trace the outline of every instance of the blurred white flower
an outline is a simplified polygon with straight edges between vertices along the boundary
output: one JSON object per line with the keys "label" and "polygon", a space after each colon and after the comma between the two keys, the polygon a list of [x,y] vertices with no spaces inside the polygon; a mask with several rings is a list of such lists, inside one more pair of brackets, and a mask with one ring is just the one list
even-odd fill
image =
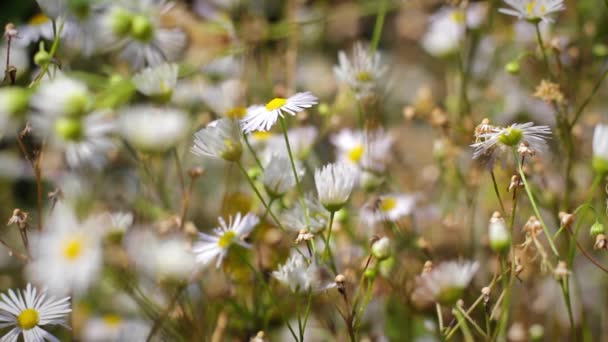
{"label": "blurred white flower", "polygon": [[[289,129],[287,133],[290,145],[294,158],[301,160],[305,160],[308,156],[318,136],[318,131],[316,127],[312,126],[301,126]],[[287,156],[287,149],[283,135],[272,134],[267,132],[258,131],[252,133],[253,141],[260,140],[266,142],[264,151],[263,152],[263,159],[268,159],[275,154]]]}
{"label": "blurred white flower", "polygon": [[500,8],[499,12],[530,21],[535,22],[541,21],[550,22],[554,21],[551,16],[557,12],[565,10],[564,0],[502,0],[511,8]]}
{"label": "blurred white flower", "polygon": [[330,141],[337,149],[338,160],[363,169],[367,169],[382,172],[385,168],[389,160],[391,155],[390,151],[393,143],[393,138],[380,129],[372,132],[355,131],[348,129],[343,129],[338,133],[330,137]]}
{"label": "blurred white flower", "polygon": [[[291,171],[291,163],[289,158],[284,155],[280,156],[278,155],[274,155],[264,169],[263,182],[266,190],[271,197],[281,197],[296,185],[296,180],[293,173],[287,171]],[[305,174],[305,170],[296,160],[296,168],[299,179]]]}
{"label": "blurred white flower", "polygon": [[317,233],[326,228],[329,221],[329,212],[321,205],[316,197],[312,196],[306,196],[304,201],[306,210],[302,207],[301,201],[295,201],[292,208],[285,210],[281,215],[281,221],[286,228],[298,232],[302,230],[308,230],[313,233]]}
{"label": "blurred white flower", "polygon": [[178,72],[178,64],[172,64],[164,63],[156,66],[146,68],[142,70],[133,77],[132,80],[139,92],[149,97],[165,101],[170,99],[177,84]]}
{"label": "blurred white flower", "polygon": [[334,72],[340,81],[347,84],[355,93],[357,97],[366,97],[374,94],[380,84],[388,69],[380,62],[380,55],[377,51],[370,55],[369,49],[359,42],[354,45],[352,52],[352,59],[349,59],[344,51],[340,51],[338,55],[338,65],[334,67]]}
{"label": "blurred white flower", "polygon": [[200,95],[203,101],[213,112],[219,116],[239,120],[245,116],[247,109],[241,105],[243,100],[244,92],[244,86],[241,81],[234,79],[229,79],[214,85],[205,85],[200,91]]}
{"label": "blurred white flower", "polygon": [[149,105],[141,105],[124,109],[121,113],[118,122],[120,132],[125,139],[136,148],[140,149],[147,152],[164,152],[175,146],[183,139],[187,136],[189,128],[189,121],[186,113],[178,109],[168,108],[160,108]]}
{"label": "blurred white flower", "polygon": [[30,18],[27,23],[19,26],[18,29],[19,32],[18,39],[13,42],[20,46],[27,46],[33,43],[35,43],[42,39],[49,41],[52,41],[54,37],[53,27],[51,19],[43,13],[39,13]]}
{"label": "blurred white flower", "polygon": [[17,290],[16,292],[11,289],[8,290],[8,297],[5,293],[0,294],[1,299],[0,304],[0,327],[14,327],[4,335],[1,340],[8,342],[17,342],[19,339],[19,335],[23,335],[24,342],[51,341],[59,341],[56,337],[41,328],[41,326],[50,325],[61,325],[68,328],[67,321],[68,314],[72,311],[70,307],[70,297],[66,297],[59,299],[47,296],[46,290],[39,291],[34,287],[28,283],[25,290]]}
{"label": "blurred white flower", "polygon": [[26,269],[28,277],[32,282],[46,286],[52,294],[64,295],[70,293],[81,295],[97,280],[102,264],[102,257],[101,240],[99,234],[98,220],[94,218],[79,222],[74,212],[60,201],[55,206],[50,216],[45,222],[44,231],[32,236],[30,250],[32,260]]}
{"label": "blurred white flower", "polygon": [[[31,64],[31,60],[30,53],[27,48],[28,47],[18,44],[11,44],[10,55],[10,65],[16,68],[17,79],[24,75],[29,71]],[[6,61],[7,53],[7,44],[3,42],[0,46],[0,61]],[[5,68],[4,64],[0,69],[2,72],[4,76]],[[16,42],[20,40],[17,39],[12,41]]]}
{"label": "blurred white flower", "polygon": [[479,263],[466,261],[462,262],[450,261],[452,262],[443,262],[428,272],[424,273],[416,278],[416,283],[415,288],[412,294],[412,301],[420,306],[425,306],[434,303],[439,303],[445,305],[453,305],[457,300],[461,298],[466,288],[473,278],[479,267]]}
{"label": "blurred white flower", "polygon": [[230,216],[227,223],[222,217],[218,217],[219,227],[214,228],[212,235],[203,233],[199,233],[199,240],[193,245],[192,250],[195,253],[197,262],[207,265],[216,259],[216,267],[219,267],[228,253],[230,247],[235,244],[250,249],[250,245],[243,240],[255,227],[259,223],[259,219],[256,215],[249,213],[243,216],[238,212],[234,217]]}
{"label": "blurred white flower", "polygon": [[139,319],[126,319],[118,315],[112,314],[108,314],[103,316],[96,316],[87,320],[82,330],[82,337],[84,341],[99,342],[117,342],[140,341],[146,340],[151,328],[151,324]]}
{"label": "blurred white flower", "polygon": [[334,287],[337,285],[332,281],[328,281],[328,275],[324,275],[322,269],[318,267],[316,263],[308,263],[298,252],[293,252],[284,264],[279,266],[278,270],[272,272],[273,277],[285,286],[289,287],[292,292],[304,292],[311,291],[317,293]]}
{"label": "blurred white flower", "polygon": [[242,128],[245,133],[249,133],[260,130],[263,131],[268,131],[276,122],[280,115],[283,118],[285,113],[293,115],[317,104],[317,98],[309,92],[304,92],[302,93],[297,93],[288,98],[274,98],[265,105],[254,105],[248,108],[246,116],[242,121]]}
{"label": "blurred white flower", "polygon": [[345,163],[335,163],[326,165],[321,168],[315,170],[314,179],[320,203],[331,212],[335,212],[346,204],[355,185],[359,174],[357,169]]}
{"label": "blurred white flower", "polygon": [[608,125],[602,124],[597,124],[594,130],[592,146],[593,155],[593,159],[592,163],[595,170],[601,173],[608,172]]}
{"label": "blurred white flower", "polygon": [[364,221],[369,224],[386,221],[396,221],[406,216],[410,215],[415,207],[416,197],[412,195],[406,194],[394,193],[392,194],[382,195],[366,204],[362,209],[361,216]]}
{"label": "blurred white flower", "polygon": [[195,133],[194,138],[194,142],[190,152],[198,156],[205,156],[222,159],[229,161],[238,161],[242,153],[242,146],[240,140],[240,129],[237,122],[231,119],[226,118],[214,121],[210,123],[204,128]]}
{"label": "blurred white flower", "polygon": [[[513,124],[507,127],[498,127],[494,126],[490,127],[488,132],[484,132],[478,135],[480,141],[471,145],[474,149],[473,159],[490,154],[498,153],[506,147],[515,147],[524,145],[532,151],[537,152],[541,152],[545,151],[547,147],[546,141],[552,132],[548,126],[534,126],[533,122],[522,124]],[[498,149],[499,145],[502,148]]]}
{"label": "blurred white flower", "polygon": [[92,103],[92,95],[85,84],[79,81],[64,76],[60,76],[51,80],[43,81],[31,98],[31,106],[36,112],[58,116],[74,117],[83,115],[91,109]]}

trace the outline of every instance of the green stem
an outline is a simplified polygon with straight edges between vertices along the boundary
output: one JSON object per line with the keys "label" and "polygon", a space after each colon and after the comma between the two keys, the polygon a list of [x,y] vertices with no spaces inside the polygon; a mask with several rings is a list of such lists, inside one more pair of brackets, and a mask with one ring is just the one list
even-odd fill
{"label": "green stem", "polygon": [[606,68],[606,69],[601,75],[599,79],[594,86],[593,90],[592,91],[583,102],[576,112],[572,122],[570,123],[570,127],[574,126],[581,116],[584,110],[594,96],[599,90],[603,82],[608,75],[608,68]]}
{"label": "green stem", "polygon": [[553,77],[552,73],[550,69],[550,65],[548,59],[545,49],[544,44],[540,30],[539,26],[539,22],[535,23],[535,28],[537,41],[542,53],[543,59],[544,65],[545,63],[546,70],[551,80]]}
{"label": "green stem", "polygon": [[523,170],[522,164],[519,159],[517,153],[513,147],[514,158],[517,162],[519,173],[522,180],[528,197],[533,208],[534,212],[542,226],[544,233],[555,256],[559,257],[560,256],[554,243],[551,235],[539,211],[535,200]]}
{"label": "green stem", "polygon": [[[56,29],[56,21],[53,20],[52,25],[53,23],[53,29],[55,36],[49,53],[51,60],[53,59],[59,46],[60,37],[64,27],[64,22],[62,18],[59,28],[60,29]],[[48,71],[49,65],[52,63],[50,62],[42,66],[41,70],[34,80],[29,85],[30,88],[39,83]]]}
{"label": "green stem", "polygon": [[331,268],[335,275],[336,273],[337,275],[337,270],[331,250],[330,245],[330,241],[332,230],[335,213],[333,210],[330,214],[329,224],[328,228],[328,232],[325,241],[325,246],[323,255],[324,259],[329,259]]}
{"label": "green stem", "polygon": [[500,194],[496,180],[495,175],[493,170],[490,171],[490,172],[492,180],[495,193],[500,205],[501,210],[504,217],[506,215],[506,211]]}
{"label": "green stem", "polygon": [[380,0],[380,5],[375,24],[370,48],[372,56],[376,51],[378,46],[382,31],[385,19],[387,8],[387,4],[388,0]]}
{"label": "green stem", "polygon": [[258,167],[263,171],[264,169],[255,151],[251,145],[249,141],[248,136],[247,134],[243,133],[243,137],[246,144],[246,145],[251,153]]}
{"label": "green stem", "polygon": [[570,299],[569,282],[567,277],[562,280],[560,285],[564,299],[567,309],[570,326],[571,334],[572,332],[573,341],[577,340],[576,339],[576,335],[575,326],[573,315],[571,301]]}
{"label": "green stem", "polygon": [[456,308],[453,312],[457,319],[459,324],[460,330],[462,331],[464,339],[467,342],[474,342],[474,340],[471,332],[468,326],[466,321],[462,315],[462,313],[457,309]]}

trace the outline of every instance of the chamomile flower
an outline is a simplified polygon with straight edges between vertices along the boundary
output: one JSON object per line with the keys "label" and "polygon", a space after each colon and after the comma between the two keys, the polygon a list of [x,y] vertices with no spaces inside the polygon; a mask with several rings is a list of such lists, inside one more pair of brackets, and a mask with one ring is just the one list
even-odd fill
{"label": "chamomile flower", "polygon": [[364,169],[374,170],[380,172],[384,170],[389,160],[391,155],[390,151],[393,143],[393,138],[382,130],[371,132],[355,131],[348,129],[343,129],[338,133],[330,137],[330,141],[337,149],[338,159],[343,162]]}
{"label": "chamomile flower", "polygon": [[123,110],[120,115],[118,122],[119,131],[124,138],[135,147],[147,152],[161,152],[166,151],[176,145],[187,136],[189,128],[189,121],[186,113],[178,109],[168,108],[161,108],[148,105],[140,105]]}
{"label": "chamomile flower", "polygon": [[321,168],[315,170],[314,178],[319,200],[322,205],[329,211],[334,212],[338,210],[346,204],[357,181],[359,174],[358,170],[348,164],[342,163],[334,163],[325,165]]}
{"label": "chamomile flower", "polygon": [[142,341],[146,340],[151,328],[150,324],[140,319],[133,319],[125,318],[115,314],[105,314],[107,315],[93,317],[87,320],[82,330],[82,338],[86,341],[105,341],[109,342],[136,341]]}
{"label": "chamomile flower", "polygon": [[50,114],[54,116],[64,116],[71,117],[80,116],[86,113],[91,107],[91,101],[92,95],[84,83],[64,76],[60,76],[51,80],[43,82],[41,84],[31,98],[31,105],[35,112]]}
{"label": "chamomile flower", "polygon": [[240,128],[235,120],[225,118],[214,121],[210,123],[204,128],[195,133],[194,138],[194,142],[190,152],[198,156],[205,156],[222,159],[229,161],[238,161],[242,153],[242,146],[240,140]]}
{"label": "chamomile flower", "polygon": [[139,92],[147,96],[160,100],[164,102],[169,100],[177,83],[178,73],[178,64],[172,64],[164,63],[162,64],[144,69],[135,75],[132,80]]}
{"label": "chamomile flower", "polygon": [[4,293],[0,294],[0,327],[13,327],[0,340],[9,342],[17,342],[21,334],[24,342],[51,341],[59,341],[56,337],[40,327],[47,325],[61,325],[67,328],[67,315],[72,311],[70,307],[70,297],[66,297],[58,299],[47,296],[46,290],[40,291],[28,283],[25,290],[18,291],[8,290],[8,296]]}
{"label": "chamomile flower", "polygon": [[416,200],[416,196],[405,194],[395,193],[380,196],[376,199],[365,205],[361,212],[361,216],[367,223],[371,224],[384,221],[396,221],[411,214],[414,208]]}
{"label": "chamomile flower", "polygon": [[387,71],[387,67],[381,63],[379,52],[370,53],[369,49],[365,48],[362,43],[356,43],[353,48],[352,53],[352,59],[349,59],[344,51],[340,51],[338,55],[338,65],[334,67],[334,72],[337,78],[342,82],[348,85],[355,93],[357,97],[366,97],[375,93]]}
{"label": "chamomile flower", "polygon": [[245,133],[250,133],[254,131],[268,131],[276,122],[279,117],[284,117],[285,113],[293,115],[317,104],[317,98],[309,92],[297,93],[288,98],[275,98],[264,105],[254,105],[248,108],[246,116],[242,121],[242,128]]}
{"label": "chamomile flower", "polygon": [[503,149],[510,147],[516,147],[522,145],[535,152],[543,152],[547,147],[546,141],[552,132],[548,126],[536,126],[531,122],[523,124],[513,124],[507,127],[490,126],[487,130],[477,135],[478,142],[471,145],[474,149],[473,159],[498,153]]}
{"label": "chamomile flower", "polygon": [[[289,158],[284,155],[274,155],[268,164],[264,169],[263,182],[265,188],[269,195],[273,197],[281,197],[296,185],[296,181],[293,172],[285,172],[291,169],[291,163]],[[296,168],[299,179],[306,173],[304,168],[296,161]]]}
{"label": "chamomile flower", "polygon": [[292,253],[291,255],[284,264],[279,266],[278,270],[272,272],[272,276],[285,286],[289,287],[293,293],[311,291],[317,293],[332,288],[336,286],[335,282],[329,280],[329,274],[318,267],[315,262],[308,263],[299,253]]}
{"label": "chamomile flower", "polygon": [[564,0],[502,0],[511,8],[500,8],[499,12],[533,22],[537,22],[541,21],[548,22],[554,22],[552,15],[565,9]]}
{"label": "chamomile flower", "polygon": [[314,196],[305,196],[305,209],[300,201],[295,201],[293,207],[284,211],[281,215],[281,221],[286,228],[298,232],[302,230],[306,230],[312,233],[318,233],[327,227],[329,220],[330,213],[326,210]]}
{"label": "chamomile flower", "polygon": [[58,151],[63,151],[67,165],[73,168],[81,168],[87,166],[91,166],[97,169],[102,168],[106,162],[108,153],[116,147],[110,135],[115,131],[115,122],[109,117],[109,113],[104,111],[98,111],[87,115],[75,116],[58,116],[48,113],[31,115],[31,123],[35,134],[48,141],[50,146]]}
{"label": "chamomile flower", "polygon": [[80,222],[73,211],[60,201],[54,208],[50,216],[45,223],[45,230],[32,238],[30,251],[32,255],[32,262],[26,267],[28,278],[35,283],[45,285],[52,294],[62,294],[73,293],[79,295],[83,294],[98,277],[102,264],[102,254],[99,224],[99,220],[94,218]]}
{"label": "chamomile flower", "polygon": [[593,162],[592,160],[593,168],[598,172],[603,173],[608,172],[608,125],[602,124],[598,124],[595,128],[593,136],[592,148],[593,152]]}
{"label": "chamomile flower", "polygon": [[227,223],[222,217],[218,218],[219,227],[215,228],[212,235],[203,233],[199,233],[199,240],[193,244],[192,250],[195,255],[196,261],[204,265],[209,265],[215,258],[216,262],[216,267],[219,267],[226,256],[231,246],[238,245],[246,248],[250,248],[249,244],[243,241],[243,237],[247,236],[255,227],[259,223],[259,219],[256,215],[249,213],[243,216],[238,212],[234,217],[230,216]]}
{"label": "chamomile flower", "polygon": [[453,305],[457,300],[461,298],[465,290],[473,278],[479,267],[479,262],[460,262],[450,261],[452,262],[444,262],[417,277],[415,288],[412,294],[412,300],[422,306],[434,303],[439,303],[445,305]]}

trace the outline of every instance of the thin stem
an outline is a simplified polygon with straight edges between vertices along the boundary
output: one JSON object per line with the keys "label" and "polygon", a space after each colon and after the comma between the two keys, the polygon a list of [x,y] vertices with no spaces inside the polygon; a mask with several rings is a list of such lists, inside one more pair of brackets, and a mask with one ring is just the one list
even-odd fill
{"label": "thin stem", "polygon": [[442,333],[444,329],[444,325],[442,312],[441,305],[438,303],[436,303],[436,312],[438,320],[440,334]]}
{"label": "thin stem", "polygon": [[247,134],[243,133],[243,137],[246,144],[246,145],[251,153],[258,167],[263,171],[264,169],[255,151],[251,145],[249,141],[248,136]]}
{"label": "thin stem", "polygon": [[273,219],[279,228],[284,231],[286,230],[272,211],[255,185],[253,181],[243,166],[241,161],[238,161],[237,164],[240,170],[241,170],[251,187],[254,191],[260,201]]}
{"label": "thin stem", "polygon": [[151,341],[153,337],[161,326],[163,322],[170,313],[173,308],[177,302],[182,293],[186,289],[186,285],[181,285],[177,290],[174,296],[171,301],[167,307],[158,317],[155,321],[146,339],[146,342]]}
{"label": "thin stem", "polygon": [[[560,285],[564,299],[567,309],[570,326],[571,331],[574,337],[576,336],[574,319],[573,316],[572,307],[570,299],[569,284],[568,279],[567,277],[562,280]],[[575,340],[577,339],[572,339]]]}
{"label": "thin stem", "polygon": [[329,259],[331,268],[335,275],[336,273],[337,275],[337,271],[333,257],[330,246],[329,247],[332,230],[335,213],[333,210],[330,214],[329,224],[328,228],[328,232],[325,241],[325,246],[323,256],[325,259]]}
{"label": "thin stem", "polygon": [[545,49],[544,44],[540,30],[539,26],[539,22],[538,22],[534,24],[535,28],[537,41],[542,53],[544,63],[548,74],[551,80],[552,78],[553,80],[553,76],[550,69],[550,65],[548,59]]}
{"label": "thin stem", "polygon": [[480,335],[484,337],[485,341],[489,339],[489,337],[473,319],[464,311],[462,307],[458,306],[457,305],[457,309],[460,313],[475,329]]}
{"label": "thin stem", "polygon": [[594,86],[594,87],[592,91],[583,102],[577,110],[573,119],[569,126],[572,127],[574,126],[581,116],[584,110],[594,96],[599,90],[603,82],[608,75],[608,68],[606,68],[606,70],[602,73],[600,77]]}
{"label": "thin stem", "polygon": [[462,331],[464,339],[467,342],[474,342],[474,340],[471,332],[461,312],[457,309],[456,308],[453,312],[457,319],[459,323],[460,329]]}
{"label": "thin stem", "polygon": [[544,233],[555,256],[559,257],[559,254],[547,227],[538,209],[537,205],[526,178],[525,174],[523,170],[522,164],[517,156],[517,152],[513,149],[514,156],[518,166],[520,176],[524,184],[525,189],[528,197],[533,208],[534,212],[542,226]]}
{"label": "thin stem", "polygon": [[185,189],[185,182],[184,177],[183,170],[177,149],[175,146],[172,150],[173,155],[175,160],[176,170],[177,173],[181,191],[183,195]]}
{"label": "thin stem", "polygon": [[16,251],[11,247],[4,241],[0,239],[0,244],[1,244],[7,248],[9,252],[9,255],[14,256],[23,261],[23,262],[27,262],[29,259],[27,256],[20,253]]}
{"label": "thin stem", "polygon": [[376,52],[379,42],[383,28],[387,9],[387,0],[380,0],[379,10],[377,15],[375,24],[370,48],[372,56]]}
{"label": "thin stem", "polygon": [[495,193],[500,205],[500,206],[503,216],[506,215],[506,211],[500,194],[495,176],[494,172],[492,169],[490,172],[492,180]]}

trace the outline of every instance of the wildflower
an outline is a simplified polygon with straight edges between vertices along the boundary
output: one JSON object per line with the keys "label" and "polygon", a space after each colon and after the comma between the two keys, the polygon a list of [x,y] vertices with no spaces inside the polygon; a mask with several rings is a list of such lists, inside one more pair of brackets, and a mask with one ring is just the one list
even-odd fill
{"label": "wildflower", "polygon": [[32,131],[41,138],[46,139],[53,148],[64,153],[67,164],[73,168],[78,168],[89,166],[99,169],[105,165],[108,153],[116,147],[111,135],[115,129],[115,123],[109,116],[109,111],[96,111],[89,114],[76,116],[58,115],[50,113],[38,113],[31,116]]}
{"label": "wildflower", "polygon": [[163,152],[177,145],[188,133],[189,125],[189,121],[186,113],[178,109],[168,108],[160,108],[148,105],[141,105],[124,109],[120,114],[118,124],[121,135],[133,146],[146,152],[154,153]]}
{"label": "wildflower", "polygon": [[42,82],[31,98],[31,105],[34,110],[39,113],[48,114],[56,116],[76,117],[86,114],[91,108],[91,100],[92,96],[86,86],[86,85],[78,81],[63,76],[59,76],[52,80]]}
{"label": "wildflower", "polygon": [[135,75],[132,80],[139,92],[149,97],[152,97],[162,102],[168,101],[171,97],[177,83],[178,73],[178,65],[164,63],[162,64],[144,69]]}
{"label": "wildflower", "polygon": [[315,170],[314,176],[316,187],[320,202],[325,208],[331,212],[336,212],[346,204],[355,185],[358,175],[358,171],[353,167],[343,163],[328,164],[321,168]]}
{"label": "wildflower", "polygon": [[66,316],[71,312],[70,303],[70,297],[66,297],[59,299],[52,297],[48,297],[46,290],[39,291],[34,287],[28,283],[25,290],[18,291],[8,290],[8,297],[5,293],[0,294],[1,299],[0,304],[0,327],[14,327],[2,337],[2,341],[18,341],[21,334],[25,342],[30,342],[47,340],[52,341],[59,341],[56,337],[40,327],[47,325],[61,325],[67,328],[67,323]]}
{"label": "wildflower", "polygon": [[436,302],[445,305],[453,305],[457,300],[461,298],[466,288],[473,278],[479,267],[477,262],[453,262],[445,262],[433,267],[431,271],[424,273],[416,278],[416,284],[415,289],[412,294],[412,300],[417,303],[424,305],[430,304]]}
{"label": "wildflower", "polygon": [[608,172],[608,125],[598,124],[595,128],[593,138],[592,146],[593,152],[593,156],[592,165],[595,171],[602,174]]}
{"label": "wildflower", "polygon": [[565,9],[564,0],[503,0],[510,8],[500,8],[499,12],[532,22],[553,22],[551,15]]}
{"label": "wildflower", "polygon": [[140,319],[128,319],[116,314],[106,314],[101,316],[95,316],[87,320],[82,330],[82,339],[86,341],[141,341],[147,338],[151,328],[150,324]]}
{"label": "wildflower", "polygon": [[365,48],[362,43],[356,43],[353,48],[352,53],[352,63],[349,59],[344,51],[340,51],[338,55],[338,65],[334,67],[334,72],[337,78],[342,82],[350,86],[358,98],[370,96],[375,93],[377,87],[381,84],[381,80],[387,72],[387,68],[381,64],[379,53],[375,52],[370,54],[369,49]]}
{"label": "wildflower", "polygon": [[222,217],[218,219],[220,226],[214,229],[213,235],[203,233],[199,233],[200,240],[193,245],[192,250],[195,254],[197,262],[207,265],[216,258],[216,267],[219,267],[226,256],[231,246],[235,244],[247,248],[251,246],[242,239],[247,236],[259,222],[259,218],[256,215],[249,213],[243,216],[238,212],[235,217],[230,216],[227,224]]}
{"label": "wildflower", "polygon": [[248,108],[246,116],[242,121],[242,128],[245,133],[250,133],[254,131],[268,131],[275,123],[279,117],[284,117],[285,113],[293,115],[317,104],[317,98],[309,92],[297,93],[288,98],[275,98],[264,105],[254,105]]}
{"label": "wildflower", "polygon": [[537,87],[533,96],[538,98],[548,103],[554,102],[559,105],[565,103],[565,97],[561,91],[559,85],[555,83],[541,79],[541,83]]}
{"label": "wildflower", "polygon": [[395,193],[396,194],[389,194],[380,196],[376,199],[373,200],[364,206],[361,215],[367,222],[371,224],[383,221],[387,221],[394,222],[412,213],[415,205],[416,197],[411,195]]}
{"label": "wildflower", "polygon": [[508,228],[504,219],[499,212],[494,212],[490,220],[488,231],[490,246],[494,251],[499,252],[503,252],[508,248],[510,244],[510,240]]}
{"label": "wildflower", "polygon": [[477,136],[479,141],[471,145],[474,149],[474,159],[484,156],[491,155],[498,153],[508,147],[515,147],[522,144],[534,151],[544,151],[546,148],[546,140],[551,133],[549,126],[534,126],[533,122],[523,124],[513,124],[505,128],[501,127],[492,127],[487,132],[481,133]]}
{"label": "wildflower", "polygon": [[335,287],[336,283],[332,281],[326,281],[329,275],[323,273],[323,269],[319,268],[314,262],[308,263],[299,253],[292,253],[292,254],[283,265],[279,266],[278,270],[272,272],[272,276],[285,286],[289,287],[293,293],[312,291],[316,293]]}
{"label": "wildflower", "polygon": [[192,153],[198,156],[208,156],[234,162],[240,160],[242,152],[242,146],[240,140],[240,130],[236,121],[226,118],[214,121],[208,124],[207,127],[200,130],[194,135],[194,144],[191,149]]}
{"label": "wildflower", "polygon": [[374,242],[373,243],[371,249],[372,254],[376,259],[381,260],[387,259],[391,254],[391,243],[389,238],[385,236],[381,238]]}
{"label": "wildflower", "polygon": [[292,208],[288,209],[281,214],[281,221],[286,228],[298,232],[302,230],[309,231],[312,233],[317,233],[326,228],[329,220],[329,212],[319,203],[318,199],[312,196],[306,196],[304,200],[306,210],[302,206],[301,202],[297,201]]}
{"label": "wildflower", "polygon": [[353,165],[363,169],[368,169],[382,172],[385,168],[391,155],[390,151],[393,143],[393,138],[382,130],[372,131],[374,132],[353,131],[349,129],[345,129],[334,135],[329,139],[337,149],[338,159],[343,162]]}
{"label": "wildflower", "polygon": [[83,222],[79,222],[73,210],[59,201],[54,208],[46,222],[44,231],[33,237],[30,250],[33,260],[27,267],[28,278],[34,282],[45,285],[52,294],[64,294],[68,293],[83,294],[97,278],[101,269],[102,257],[101,242],[99,234],[99,221],[95,218],[91,218]]}
{"label": "wildflower", "polygon": [[[293,172],[285,172],[291,168],[291,162],[287,156],[280,156],[274,155],[264,170],[263,183],[268,194],[273,197],[281,197],[296,185],[296,181]],[[296,169],[299,177],[303,176],[306,170],[296,163]]]}

